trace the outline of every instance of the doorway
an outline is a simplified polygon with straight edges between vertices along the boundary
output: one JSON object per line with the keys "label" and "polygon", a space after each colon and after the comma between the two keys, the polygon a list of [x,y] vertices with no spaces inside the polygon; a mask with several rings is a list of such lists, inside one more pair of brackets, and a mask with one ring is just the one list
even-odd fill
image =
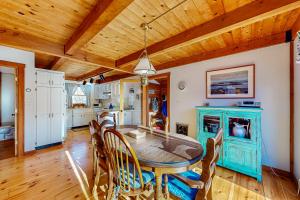
{"label": "doorway", "polygon": [[22,156],[24,153],[24,71],[25,65],[17,63],[5,61],[0,61],[0,121],[0,160],[16,156]]}
{"label": "doorway", "polygon": [[15,70],[16,69],[12,68],[4,67],[0,66],[0,160],[12,157],[14,157],[16,153],[15,148],[15,137],[16,139],[15,130],[15,112],[16,106],[15,101],[16,97]]}
{"label": "doorway", "polygon": [[142,114],[143,124],[146,124],[146,126],[150,126],[150,122],[155,129],[164,130],[167,123],[168,125],[168,131],[170,131],[170,77],[170,73],[165,73],[156,75],[149,77],[148,85],[143,87],[142,110]]}

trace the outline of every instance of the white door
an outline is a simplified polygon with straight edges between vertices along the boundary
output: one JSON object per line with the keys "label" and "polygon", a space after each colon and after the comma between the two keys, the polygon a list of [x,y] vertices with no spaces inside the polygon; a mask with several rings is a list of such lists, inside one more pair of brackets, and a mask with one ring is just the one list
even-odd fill
{"label": "white door", "polygon": [[50,86],[50,84],[51,74],[49,72],[45,71],[43,71],[37,70],[36,73],[36,80],[37,86]]}
{"label": "white door", "polygon": [[52,87],[64,87],[64,81],[65,83],[64,78],[64,74],[60,73],[51,73],[51,83]]}
{"label": "white door", "polygon": [[41,86],[37,86],[37,106],[36,115],[37,121],[36,119],[37,125],[37,146],[41,146],[44,145],[49,144],[51,139],[50,134],[50,116],[51,118],[50,109],[50,87]]}
{"label": "white door", "polygon": [[64,112],[63,108],[64,104],[63,99],[64,91],[62,87],[52,87],[51,90],[51,143],[54,143],[61,142],[64,134],[64,129],[63,125],[64,121],[64,115],[63,117]]}

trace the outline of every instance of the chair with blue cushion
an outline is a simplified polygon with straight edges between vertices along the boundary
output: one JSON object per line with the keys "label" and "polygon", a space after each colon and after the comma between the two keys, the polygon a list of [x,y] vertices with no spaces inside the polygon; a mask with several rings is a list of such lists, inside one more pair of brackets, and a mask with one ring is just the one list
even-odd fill
{"label": "chair with blue cushion", "polygon": [[151,182],[154,178],[154,173],[141,170],[140,165],[135,152],[127,140],[124,135],[113,129],[107,129],[104,133],[104,143],[106,154],[107,152],[109,167],[109,194],[110,194],[109,198],[113,198],[112,197],[113,190],[116,198],[120,195],[127,197],[138,197],[146,191],[151,189]]}
{"label": "chair with blue cushion", "polygon": [[212,200],[212,183],[216,168],[216,163],[219,158],[220,150],[223,140],[223,130],[220,128],[215,138],[208,138],[206,147],[207,151],[205,156],[202,162],[202,173],[201,175],[191,170],[183,173],[172,175],[168,175],[168,188],[171,195],[176,197],[180,199],[189,200]]}

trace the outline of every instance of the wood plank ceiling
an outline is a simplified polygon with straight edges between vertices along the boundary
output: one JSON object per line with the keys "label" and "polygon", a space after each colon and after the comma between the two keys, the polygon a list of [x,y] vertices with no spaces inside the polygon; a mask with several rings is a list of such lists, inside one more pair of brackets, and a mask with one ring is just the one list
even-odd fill
{"label": "wood plank ceiling", "polygon": [[[39,0],[28,1],[24,0],[1,0],[0,5],[0,44],[36,51],[36,67],[64,71],[69,79],[81,80],[102,73],[106,76],[114,76],[118,77],[125,72],[130,74],[136,62],[139,52],[143,47],[143,30],[139,27],[142,23],[150,21],[177,4],[183,0],[132,0],[120,1],[104,0],[100,1],[92,0],[53,0],[49,1]],[[163,69],[255,48],[271,45],[284,42],[286,30],[291,30],[296,21],[300,19],[300,1],[286,0],[240,0],[236,1],[228,0],[188,0],[182,4],[150,24],[151,28],[148,33],[148,42],[151,60],[157,69]],[[47,46],[42,49],[26,43],[26,38],[31,38],[35,41],[49,43],[58,50],[47,52]],[[22,36],[25,40],[7,41],[12,38]]]}

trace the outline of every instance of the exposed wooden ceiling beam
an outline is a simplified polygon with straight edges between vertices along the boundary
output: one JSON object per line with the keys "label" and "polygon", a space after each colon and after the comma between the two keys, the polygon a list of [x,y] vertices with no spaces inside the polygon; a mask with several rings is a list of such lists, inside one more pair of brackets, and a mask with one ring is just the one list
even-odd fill
{"label": "exposed wooden ceiling beam", "polygon": [[[68,41],[65,45],[65,54],[71,55],[73,54],[84,45],[87,43],[98,33],[112,20],[123,10],[134,0],[98,0],[97,4],[94,7],[91,11],[85,18],[80,25],[75,31]],[[51,64],[50,69],[55,70],[62,66],[66,59],[61,57],[54,60]]]}
{"label": "exposed wooden ceiling beam", "polygon": [[286,42],[285,41],[285,31],[284,33],[276,34],[271,36],[267,36],[263,38],[232,46],[205,53],[201,53],[201,54],[183,58],[169,62],[165,63],[155,66],[157,70],[162,70],[170,68],[188,64],[192,63],[220,57],[237,53],[251,50],[278,44]]}
{"label": "exposed wooden ceiling beam", "polygon": [[129,74],[116,74],[118,75],[114,75],[106,77],[105,76],[105,80],[103,81],[97,80],[96,82],[100,84],[114,81],[126,78],[133,76],[135,75]]}
{"label": "exposed wooden ceiling beam", "polygon": [[97,4],[84,20],[68,41],[65,46],[65,54],[72,54],[82,47],[82,46],[86,44],[102,29],[108,24],[122,11],[134,0],[98,0]]}
{"label": "exposed wooden ceiling beam", "polygon": [[[300,0],[258,0],[244,6],[215,18],[207,22],[180,33],[176,35],[151,45],[147,48],[148,54],[156,54],[164,50],[173,48],[177,48],[181,46],[189,45],[198,41],[204,40],[227,32],[262,20],[296,8],[300,7]],[[133,61],[138,58],[142,51],[142,50],[136,52],[122,58],[116,61],[116,66],[120,66]]]}
{"label": "exposed wooden ceiling beam", "polygon": [[294,40],[297,36],[297,32],[299,32],[300,30],[300,16],[299,16],[294,24],[292,28],[292,39]]}
{"label": "exposed wooden ceiling beam", "polygon": [[0,28],[0,45],[8,46],[25,50],[54,56],[64,58],[78,62],[101,67],[127,73],[133,74],[133,72],[129,70],[125,70],[115,66],[115,61],[96,55],[80,50],[72,55],[68,55],[64,54],[64,46],[39,38],[35,36],[6,29]]}
{"label": "exposed wooden ceiling beam", "polygon": [[97,69],[82,75],[77,78],[78,82],[79,81],[93,77],[97,76],[97,75],[105,73],[111,70],[104,68],[100,68],[98,69]]}

